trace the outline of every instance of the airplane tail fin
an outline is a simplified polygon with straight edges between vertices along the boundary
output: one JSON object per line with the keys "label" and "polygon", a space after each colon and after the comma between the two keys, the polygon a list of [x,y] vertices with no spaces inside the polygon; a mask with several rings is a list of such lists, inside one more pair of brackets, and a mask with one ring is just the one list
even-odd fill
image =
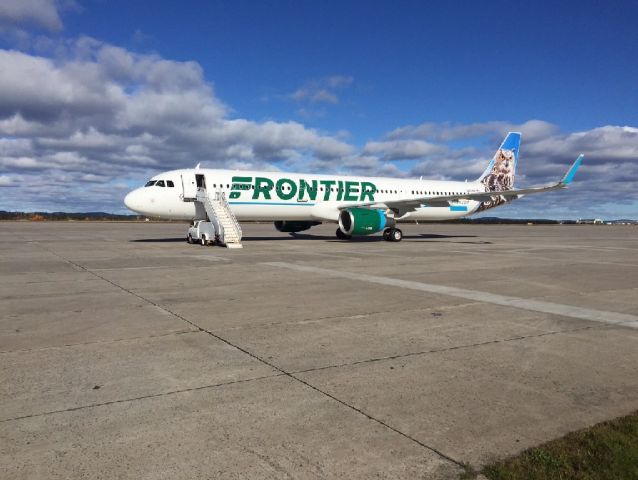
{"label": "airplane tail fin", "polygon": [[519,154],[521,135],[519,132],[509,132],[486,169],[478,180],[485,185],[487,191],[499,191],[512,190],[514,183],[515,172]]}

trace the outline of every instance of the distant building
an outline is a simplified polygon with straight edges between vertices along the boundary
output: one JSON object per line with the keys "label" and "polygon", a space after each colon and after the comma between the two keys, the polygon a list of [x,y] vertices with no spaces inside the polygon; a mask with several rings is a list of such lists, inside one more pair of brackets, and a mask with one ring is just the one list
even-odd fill
{"label": "distant building", "polygon": [[603,220],[601,219],[578,219],[577,222],[579,224],[603,224]]}

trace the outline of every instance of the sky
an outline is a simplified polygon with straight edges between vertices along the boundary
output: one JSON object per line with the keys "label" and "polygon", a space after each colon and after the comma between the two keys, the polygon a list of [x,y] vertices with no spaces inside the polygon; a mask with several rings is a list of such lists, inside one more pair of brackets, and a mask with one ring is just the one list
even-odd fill
{"label": "sky", "polygon": [[207,167],[461,180],[478,178],[508,130],[522,131],[523,137],[515,187],[535,186],[556,181],[581,152],[586,160],[569,190],[521,199],[487,215],[554,218],[638,218],[638,1],[521,2],[403,1],[218,1],[0,0],[0,210],[89,211],[125,213],[123,195],[159,172],[201,164]]}

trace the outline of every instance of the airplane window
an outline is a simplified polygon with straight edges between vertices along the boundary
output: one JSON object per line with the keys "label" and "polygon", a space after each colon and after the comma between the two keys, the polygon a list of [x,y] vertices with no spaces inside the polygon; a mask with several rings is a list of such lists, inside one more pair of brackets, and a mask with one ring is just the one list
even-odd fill
{"label": "airplane window", "polygon": [[156,182],[156,186],[161,187],[165,187],[165,185],[164,180],[159,180]]}
{"label": "airplane window", "polygon": [[167,180],[167,187],[174,187],[174,185],[173,181]]}
{"label": "airplane window", "polygon": [[145,187],[149,187],[155,185],[156,181],[155,180],[152,180],[148,181],[145,185]]}
{"label": "airplane window", "polygon": [[216,184],[213,184],[213,187],[216,188]]}
{"label": "airplane window", "polygon": [[228,185],[227,183],[226,188],[228,188],[229,190],[230,186],[229,183]]}

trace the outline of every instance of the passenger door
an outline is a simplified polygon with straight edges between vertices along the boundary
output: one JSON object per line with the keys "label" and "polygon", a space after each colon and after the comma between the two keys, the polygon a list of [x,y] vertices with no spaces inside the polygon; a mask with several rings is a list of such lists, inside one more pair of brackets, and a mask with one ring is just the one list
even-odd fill
{"label": "passenger door", "polygon": [[181,179],[183,195],[183,201],[193,201],[196,197],[197,191],[197,187],[196,183],[195,174],[191,172],[185,172],[180,175]]}

